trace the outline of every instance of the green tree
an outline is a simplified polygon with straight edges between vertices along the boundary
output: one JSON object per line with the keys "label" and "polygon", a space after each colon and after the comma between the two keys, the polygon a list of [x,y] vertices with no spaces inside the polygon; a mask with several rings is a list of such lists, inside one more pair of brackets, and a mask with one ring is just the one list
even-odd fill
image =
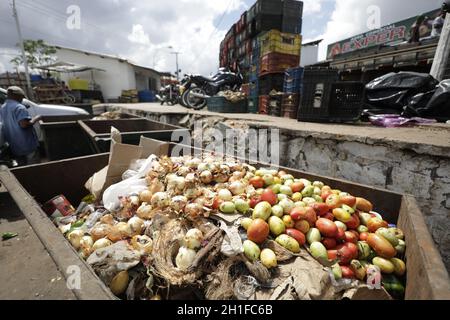
{"label": "green tree", "polygon": [[[55,59],[54,55],[57,51],[55,47],[47,45],[43,40],[24,40],[24,46],[25,54],[29,67],[33,69],[35,67],[52,63]],[[22,56],[23,55],[19,55],[11,60],[14,65],[19,66],[23,65],[24,63]],[[17,46],[21,46],[18,43]]]}

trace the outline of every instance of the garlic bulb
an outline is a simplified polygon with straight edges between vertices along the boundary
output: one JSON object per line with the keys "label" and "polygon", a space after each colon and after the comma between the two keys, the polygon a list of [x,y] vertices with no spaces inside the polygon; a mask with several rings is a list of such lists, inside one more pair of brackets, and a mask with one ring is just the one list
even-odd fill
{"label": "garlic bulb", "polygon": [[185,178],[185,182],[188,184],[194,184],[196,181],[196,177],[194,173],[190,173],[188,174],[187,174]]}
{"label": "garlic bulb", "polygon": [[186,234],[183,241],[184,242],[184,246],[188,248],[189,249],[197,249],[201,247],[201,244],[203,240],[203,233],[198,229],[190,229]]}
{"label": "garlic bulb", "polygon": [[194,159],[189,160],[186,162],[186,166],[190,168],[197,168],[198,166],[201,162],[201,160],[197,158],[192,158]]}
{"label": "garlic bulb", "polygon": [[189,199],[194,199],[202,194],[202,190],[199,188],[193,187],[195,188],[190,188],[186,190],[185,189],[184,195]]}
{"label": "garlic bulb", "polygon": [[93,244],[92,249],[93,251],[110,246],[112,243],[111,241],[105,238],[103,238],[98,240]]}
{"label": "garlic bulb", "polygon": [[139,206],[140,202],[139,196],[135,195],[131,195],[129,198],[130,202],[133,206]]}
{"label": "garlic bulb", "polygon": [[198,171],[201,172],[209,170],[209,164],[202,162],[204,163],[200,163],[197,168]]}
{"label": "garlic bulb", "polygon": [[193,250],[185,247],[181,247],[176,257],[176,265],[180,270],[185,271],[192,265],[194,261],[196,256],[196,252]]}
{"label": "garlic bulb", "polygon": [[132,217],[127,223],[131,231],[131,234],[134,235],[140,235],[143,230],[144,226],[144,221],[138,217]]}
{"label": "garlic bulb", "polygon": [[117,242],[123,239],[124,239],[128,238],[132,236],[131,228],[128,224],[124,222],[121,222],[114,226],[113,226],[107,236],[112,242]]}

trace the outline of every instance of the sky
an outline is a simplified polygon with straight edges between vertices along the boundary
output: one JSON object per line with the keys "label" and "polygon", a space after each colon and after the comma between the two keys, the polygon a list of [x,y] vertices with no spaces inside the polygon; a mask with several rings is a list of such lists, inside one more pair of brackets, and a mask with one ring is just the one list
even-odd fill
{"label": "sky", "polygon": [[[24,39],[42,39],[51,44],[118,56],[148,67],[153,67],[161,71],[175,72],[175,57],[171,52],[176,51],[180,52],[179,61],[183,73],[199,73],[208,75],[217,71],[220,42],[228,30],[244,11],[251,7],[256,0],[94,0],[16,0],[23,35]],[[321,45],[319,57],[325,59],[327,45],[369,30],[374,26],[367,22],[373,22],[374,12],[379,12],[379,24],[384,25],[439,8],[443,0],[304,0],[303,35],[304,41],[324,39]],[[11,8],[12,0],[0,0],[0,73],[11,69],[10,61],[17,53],[18,38]],[[79,28],[67,28],[67,20],[74,22],[71,8],[74,4],[80,11]]]}

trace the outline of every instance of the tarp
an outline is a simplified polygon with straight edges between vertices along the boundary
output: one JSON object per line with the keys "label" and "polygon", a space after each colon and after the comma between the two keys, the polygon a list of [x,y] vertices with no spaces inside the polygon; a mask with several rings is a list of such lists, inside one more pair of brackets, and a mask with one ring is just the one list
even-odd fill
{"label": "tarp", "polygon": [[36,67],[36,68],[55,72],[70,73],[79,72],[89,71],[93,71],[93,70],[105,72],[106,70],[101,69],[93,67],[70,63],[62,61],[57,62],[49,65],[41,66]]}

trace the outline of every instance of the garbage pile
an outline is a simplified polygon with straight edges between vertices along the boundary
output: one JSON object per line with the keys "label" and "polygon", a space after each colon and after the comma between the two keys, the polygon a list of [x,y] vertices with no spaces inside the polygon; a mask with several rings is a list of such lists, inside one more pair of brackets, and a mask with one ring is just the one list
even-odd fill
{"label": "garbage pile", "polygon": [[402,298],[404,294],[405,272],[404,254],[406,245],[403,232],[374,212],[372,203],[318,182],[293,176],[283,171],[260,169],[232,159],[224,159],[205,154],[202,158],[182,157],[152,157],[138,161],[134,167],[123,174],[123,180],[105,190],[101,199],[85,198],[73,215],[55,218],[54,222],[73,246],[117,297],[124,299],[261,299],[381,299]]}
{"label": "garbage pile", "polygon": [[120,112],[106,112],[98,116],[93,118],[92,120],[119,120],[123,118],[123,114]]}
{"label": "garbage pile", "polygon": [[236,91],[226,90],[228,91],[220,91],[217,95],[217,96],[222,97],[233,103],[236,103],[247,99],[246,95],[244,93]]}

